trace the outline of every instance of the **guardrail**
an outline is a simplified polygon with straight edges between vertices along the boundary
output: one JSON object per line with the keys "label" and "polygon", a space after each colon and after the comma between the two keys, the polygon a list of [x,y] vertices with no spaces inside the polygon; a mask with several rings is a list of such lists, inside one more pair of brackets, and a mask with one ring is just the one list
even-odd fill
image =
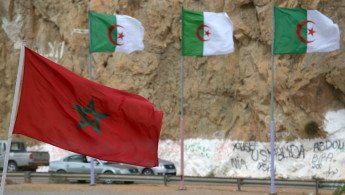
{"label": "guardrail", "polygon": [[[85,181],[90,180],[90,174],[61,173],[33,172],[28,171],[24,172],[7,173],[7,179],[24,178],[24,182],[30,183],[34,179],[44,179],[48,182],[53,183],[63,183],[71,181]],[[197,177],[185,176],[183,181],[187,184],[203,184],[210,185],[214,184],[221,185],[237,185],[238,190],[241,191],[242,186],[270,186],[270,179],[241,178],[213,177]],[[112,181],[116,182],[120,181],[131,182],[157,182],[166,185],[170,182],[180,182],[181,177],[177,176],[157,175],[148,176],[144,175],[126,175],[104,174],[95,174],[95,182],[99,183],[108,181]],[[308,187],[315,188],[317,195],[319,189],[322,188],[336,189],[345,185],[345,180],[329,181],[321,180],[317,179],[313,180],[285,180],[275,179],[275,186],[293,186]]]}

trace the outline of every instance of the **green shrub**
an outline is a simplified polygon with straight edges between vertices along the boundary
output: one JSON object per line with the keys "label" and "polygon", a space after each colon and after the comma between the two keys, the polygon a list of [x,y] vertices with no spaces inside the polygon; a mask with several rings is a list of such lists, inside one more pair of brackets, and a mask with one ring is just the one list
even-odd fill
{"label": "green shrub", "polygon": [[331,194],[334,195],[338,195],[345,194],[345,184],[342,188],[338,188]]}
{"label": "green shrub", "polygon": [[315,121],[312,121],[308,122],[305,126],[305,132],[309,135],[315,135],[320,130],[318,125]]}

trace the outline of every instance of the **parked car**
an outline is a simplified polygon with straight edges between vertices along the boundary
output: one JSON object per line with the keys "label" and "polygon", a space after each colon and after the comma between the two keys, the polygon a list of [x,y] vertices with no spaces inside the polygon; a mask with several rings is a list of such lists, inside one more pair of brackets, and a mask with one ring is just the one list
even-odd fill
{"label": "parked car", "polygon": [[[138,169],[140,174],[147,175],[176,175],[176,170],[175,165],[171,162],[166,160],[158,159],[159,161],[159,166],[151,168],[144,167],[131,165],[129,166],[132,166]],[[122,165],[126,165],[127,164],[112,162],[107,162],[107,165],[112,166]]]}
{"label": "parked car", "polygon": [[[74,154],[57,161],[50,162],[49,171],[48,169],[49,172],[66,173],[90,173],[91,166],[90,163],[90,157],[83,155],[78,154]],[[94,172],[95,174],[99,173],[104,174],[139,174],[138,169],[135,167],[127,165],[110,166],[104,163],[107,161],[103,161],[96,159],[94,159]],[[106,183],[113,183],[110,181],[106,181]]]}
{"label": "parked car", "polygon": [[[26,149],[25,143],[21,141],[12,141],[11,143],[8,164],[8,172],[15,172],[19,170],[21,170],[26,171],[24,170],[35,171],[38,167],[39,166],[47,166],[49,165],[50,157],[48,152],[28,151]],[[0,140],[0,168],[3,169],[4,162],[5,158],[5,154],[7,146],[7,140]]]}

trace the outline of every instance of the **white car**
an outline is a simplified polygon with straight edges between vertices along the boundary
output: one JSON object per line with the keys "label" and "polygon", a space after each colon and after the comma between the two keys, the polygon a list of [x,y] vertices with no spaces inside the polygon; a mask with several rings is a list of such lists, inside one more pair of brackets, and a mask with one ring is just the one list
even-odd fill
{"label": "white car", "polygon": [[[90,165],[90,157],[78,154],[74,154],[57,161],[50,162],[49,171],[49,172],[66,173],[90,173],[91,166]],[[130,166],[123,165],[113,166],[109,166],[104,163],[106,161],[97,160],[99,159],[94,159],[94,172],[95,174],[99,173],[106,174],[137,174],[139,173],[137,168]]]}
{"label": "white car", "polygon": [[[159,166],[151,168],[143,167],[139,166],[129,165],[130,166],[137,168],[140,174],[147,175],[176,175],[176,170],[175,165],[171,162],[166,160],[158,159],[159,161]],[[116,166],[120,164],[121,165],[127,165],[125,164],[113,162],[107,162],[106,164],[110,166]]]}

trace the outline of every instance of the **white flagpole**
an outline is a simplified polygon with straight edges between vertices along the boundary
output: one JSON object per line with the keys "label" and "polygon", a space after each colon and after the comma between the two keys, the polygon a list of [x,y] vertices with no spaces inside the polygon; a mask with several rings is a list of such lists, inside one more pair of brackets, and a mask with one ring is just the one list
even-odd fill
{"label": "white flagpole", "polygon": [[[91,156],[90,161],[90,185],[95,185],[94,178],[94,160]],[[92,80],[92,57],[90,51],[89,52],[89,80]],[[91,45],[91,39],[90,22],[90,18],[88,18],[88,22],[89,38],[89,45]],[[90,9],[90,8],[88,5],[88,13]]]}
{"label": "white flagpole", "polygon": [[184,84],[183,81],[184,73],[183,75],[184,63],[184,56],[181,56],[181,112],[180,129],[180,137],[181,141],[180,145],[181,155],[181,174],[180,189],[183,190],[185,189],[184,184],[184,128],[183,111],[183,87],[184,89],[183,84]]}
{"label": "white flagpole", "polygon": [[275,177],[274,168],[275,170],[274,163],[274,39],[275,23],[274,8],[274,4],[272,4],[272,37],[271,56],[271,122],[270,131],[271,135],[270,138],[271,144],[270,142],[271,148],[271,191],[270,195],[275,195]]}
{"label": "white flagpole", "polygon": [[6,183],[6,177],[8,165],[9,155],[12,138],[13,131],[16,114],[18,101],[19,91],[22,74],[24,61],[25,51],[26,41],[23,41],[21,48],[19,63],[18,68],[16,83],[15,90],[14,98],[12,108],[10,124],[6,149],[5,158],[4,163],[2,176],[1,183],[0,195],[3,195],[5,183]]}
{"label": "white flagpole", "polygon": [[[180,147],[181,161],[181,174],[180,189],[183,190],[185,189],[184,184],[184,132],[183,107],[183,102],[184,94],[183,96],[184,74],[184,57],[182,52],[183,50],[183,44],[180,45],[182,45],[181,48],[181,112],[180,131],[180,141],[181,149]],[[183,4],[182,6],[182,43],[183,41]]]}

